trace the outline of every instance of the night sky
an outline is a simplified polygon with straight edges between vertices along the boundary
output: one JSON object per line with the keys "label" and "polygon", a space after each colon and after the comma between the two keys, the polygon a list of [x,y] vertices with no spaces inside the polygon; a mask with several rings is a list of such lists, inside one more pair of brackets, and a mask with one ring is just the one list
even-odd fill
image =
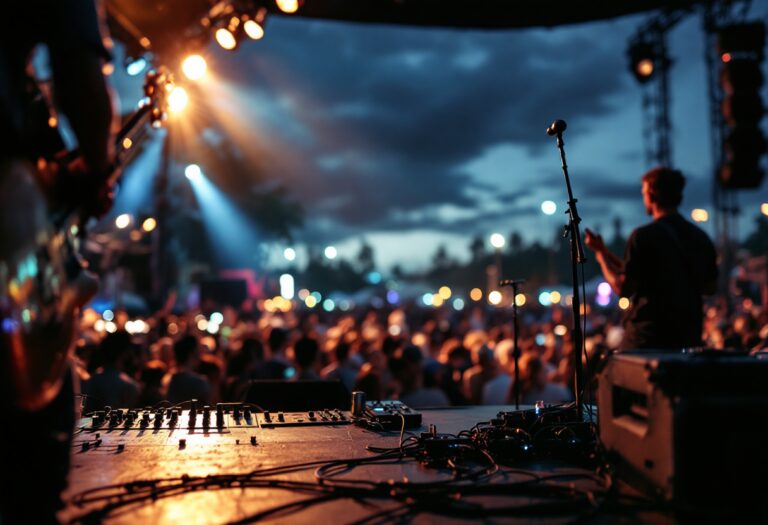
{"label": "night sky", "polygon": [[[225,52],[213,44],[204,50],[211,73],[219,80],[210,94],[211,104],[237,107],[246,123],[232,138],[242,150],[258,144],[272,152],[263,167],[268,177],[288,187],[305,208],[305,227],[296,232],[297,246],[336,244],[341,256],[354,257],[363,238],[374,247],[378,264],[386,269],[397,263],[409,269],[424,268],[441,242],[456,257],[465,260],[472,235],[519,231],[526,240],[550,243],[564,218],[566,191],[554,140],[544,134],[547,126],[558,117],[568,122],[565,140],[574,191],[585,226],[613,235],[613,217],[622,218],[625,234],[648,219],[641,204],[639,177],[647,168],[642,133],[641,90],[627,68],[626,43],[644,17],[634,16],[609,21],[544,30],[472,31],[355,24],[274,17],[268,20],[264,40],[244,43],[236,52]],[[711,211],[712,172],[701,18],[692,14],[670,33],[674,165],[689,177],[682,212],[701,206]],[[761,189],[742,192],[741,232],[749,232],[761,202],[768,201],[768,182]],[[124,105],[130,105],[136,86],[119,73],[114,76]],[[545,217],[539,205],[548,198],[558,203],[558,214]],[[766,18],[768,1],[754,3],[751,15]],[[274,245],[275,255],[286,245]],[[712,221],[704,227],[712,234]]]}

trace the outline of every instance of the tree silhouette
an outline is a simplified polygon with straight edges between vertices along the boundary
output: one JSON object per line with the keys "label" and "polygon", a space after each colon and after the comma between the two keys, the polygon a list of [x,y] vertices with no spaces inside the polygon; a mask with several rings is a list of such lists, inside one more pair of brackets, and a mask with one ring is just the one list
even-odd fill
{"label": "tree silhouette", "polygon": [[486,254],[485,251],[485,244],[481,236],[477,235],[472,240],[469,246],[471,257],[472,262],[477,262],[483,259]]}
{"label": "tree silhouette", "polygon": [[375,266],[373,247],[363,239],[361,242],[361,246],[357,256],[357,263],[360,271],[364,274],[368,273],[374,270]]}

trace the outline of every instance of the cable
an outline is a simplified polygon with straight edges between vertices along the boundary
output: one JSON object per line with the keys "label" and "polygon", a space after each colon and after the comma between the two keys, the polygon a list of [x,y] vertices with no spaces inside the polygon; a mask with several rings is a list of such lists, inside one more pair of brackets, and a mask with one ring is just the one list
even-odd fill
{"label": "cable", "polygon": [[[99,506],[82,515],[72,518],[71,523],[94,522],[130,512],[138,506],[191,492],[205,490],[284,490],[310,495],[310,497],[268,508],[234,522],[239,525],[278,515],[282,517],[328,501],[347,499],[366,505],[374,500],[400,504],[378,510],[354,522],[363,525],[393,522],[424,513],[462,518],[547,516],[583,518],[595,514],[611,496],[618,503],[609,472],[579,472],[547,475],[520,468],[501,467],[505,452],[514,449],[494,448],[495,433],[504,436],[518,436],[525,443],[535,443],[543,436],[566,443],[573,439],[577,431],[569,415],[575,409],[572,403],[545,408],[525,429],[508,427],[484,420],[457,434],[438,434],[435,430],[419,435],[407,435],[403,415],[397,447],[366,447],[373,455],[366,457],[311,461],[258,469],[245,473],[147,479],[92,488],[74,495],[69,502],[79,507]],[[447,477],[430,481],[413,482],[408,479],[378,481],[374,479],[347,476],[360,467],[405,464],[410,462],[421,464]],[[486,500],[474,501],[472,497],[522,497],[524,502],[492,506]],[[304,471],[315,467],[314,481],[296,481],[278,476]],[[575,486],[577,480],[594,484],[593,488]],[[515,476],[512,480],[493,480],[497,477]],[[639,505],[648,505],[644,500],[628,500]]]}

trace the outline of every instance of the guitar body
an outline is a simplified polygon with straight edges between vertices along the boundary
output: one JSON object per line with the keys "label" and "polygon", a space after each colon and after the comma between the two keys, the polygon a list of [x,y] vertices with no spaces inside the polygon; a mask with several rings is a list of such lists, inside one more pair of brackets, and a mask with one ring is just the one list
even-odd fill
{"label": "guitar body", "polygon": [[[84,269],[74,245],[70,225],[78,226],[82,234],[84,213],[73,209],[50,210],[48,195],[55,195],[55,180],[45,180],[28,161],[0,159],[0,407],[9,403],[22,409],[36,412],[55,398],[60,388],[74,343],[80,310],[96,293],[98,286],[96,277]],[[145,97],[117,135],[116,140],[115,162],[107,184],[114,184],[120,175],[120,167],[130,159],[135,147],[146,136],[148,124],[158,128],[165,117],[166,97],[174,87],[170,74],[161,70],[148,72],[144,86]]]}
{"label": "guitar body", "polygon": [[0,376],[4,397],[9,397],[14,405],[26,410],[38,410],[52,400],[58,392],[73,344],[74,323],[79,310],[77,285],[67,275],[67,259],[73,255],[70,251],[65,232],[55,232],[51,227],[46,198],[38,182],[34,167],[24,161],[2,161],[0,165],[0,342]]}

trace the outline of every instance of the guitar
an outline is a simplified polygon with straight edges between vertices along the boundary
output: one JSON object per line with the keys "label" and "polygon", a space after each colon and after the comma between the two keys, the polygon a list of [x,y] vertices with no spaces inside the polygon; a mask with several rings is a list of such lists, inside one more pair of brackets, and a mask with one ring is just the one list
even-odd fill
{"label": "guitar", "polygon": [[[85,297],[95,292],[96,277],[88,277],[76,248],[76,237],[84,235],[88,216],[80,209],[51,209],[51,199],[46,197],[45,182],[23,162],[0,166],[4,172],[0,185],[0,347],[0,385],[4,398],[10,398],[18,408],[31,411],[38,410],[50,402],[58,393],[75,341],[76,322]],[[160,127],[166,116],[167,98],[173,88],[172,77],[166,72],[161,70],[148,72],[144,85],[144,98],[116,136],[115,158],[108,180],[110,185],[116,183],[122,174],[121,168],[132,158],[142,140],[146,138],[149,126]],[[76,152],[70,152],[56,159],[59,175]]]}

